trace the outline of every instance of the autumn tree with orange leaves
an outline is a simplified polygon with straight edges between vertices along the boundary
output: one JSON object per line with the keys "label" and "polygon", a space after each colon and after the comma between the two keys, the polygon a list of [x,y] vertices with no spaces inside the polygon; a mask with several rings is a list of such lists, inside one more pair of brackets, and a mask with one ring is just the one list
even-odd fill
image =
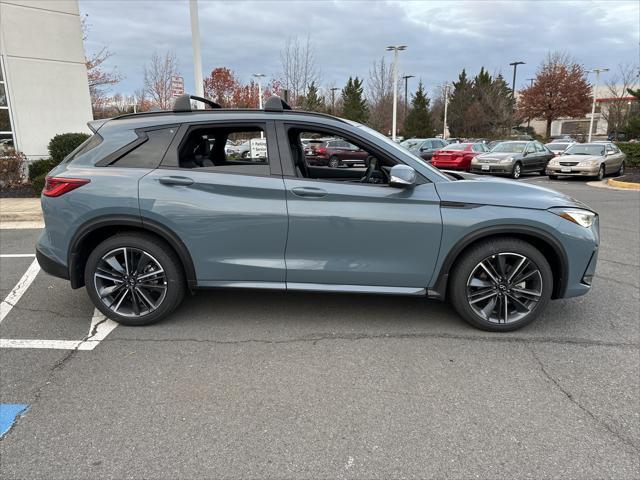
{"label": "autumn tree with orange leaves", "polygon": [[[258,108],[258,87],[256,82],[252,81],[246,84],[242,83],[231,69],[224,67],[217,67],[212,70],[210,74],[203,80],[204,86],[204,96],[227,108]],[[262,93],[266,99],[274,90],[279,89],[274,81],[269,87],[268,85]]]}
{"label": "autumn tree with orange leaves", "polygon": [[546,138],[550,136],[552,122],[558,118],[567,117],[582,117],[590,111],[591,99],[591,87],[587,79],[587,74],[582,66],[574,62],[566,55],[559,53],[548,54],[547,59],[539,66],[536,76],[532,85],[519,92],[518,105],[519,114],[525,118],[538,118],[546,120]]}

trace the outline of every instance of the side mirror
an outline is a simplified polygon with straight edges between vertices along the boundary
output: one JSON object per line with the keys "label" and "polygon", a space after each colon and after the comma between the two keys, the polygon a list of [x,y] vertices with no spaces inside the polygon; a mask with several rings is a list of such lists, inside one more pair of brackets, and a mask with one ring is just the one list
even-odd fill
{"label": "side mirror", "polygon": [[406,188],[414,186],[416,182],[416,174],[415,170],[411,167],[406,165],[395,165],[390,172],[390,180],[389,185],[393,187],[400,188]]}

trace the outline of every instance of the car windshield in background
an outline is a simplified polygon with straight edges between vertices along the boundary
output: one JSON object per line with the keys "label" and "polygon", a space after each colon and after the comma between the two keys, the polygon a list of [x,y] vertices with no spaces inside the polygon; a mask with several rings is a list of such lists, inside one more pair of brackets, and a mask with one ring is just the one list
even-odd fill
{"label": "car windshield in background", "polygon": [[563,151],[570,145],[567,143],[552,143],[546,145],[547,148],[555,152],[556,151]]}
{"label": "car windshield in background", "polygon": [[604,155],[605,149],[604,145],[586,145],[575,145],[567,149],[565,153],[569,155],[591,155],[600,156]]}
{"label": "car windshield in background", "polygon": [[416,146],[420,144],[423,140],[412,139],[408,139],[400,143],[400,147],[401,146],[409,150],[416,147]]}
{"label": "car windshield in background", "polygon": [[502,142],[495,146],[492,150],[492,152],[503,153],[522,153],[526,145],[526,142]]}
{"label": "car windshield in background", "polygon": [[446,151],[453,150],[463,150],[470,144],[466,143],[458,143],[454,144],[450,144],[443,147],[443,150],[448,150]]}

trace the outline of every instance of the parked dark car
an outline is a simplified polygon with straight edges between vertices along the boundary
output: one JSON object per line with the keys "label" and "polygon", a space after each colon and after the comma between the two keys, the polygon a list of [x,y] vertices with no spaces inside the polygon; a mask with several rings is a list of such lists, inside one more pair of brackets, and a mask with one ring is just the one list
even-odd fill
{"label": "parked dark car", "polygon": [[502,175],[507,175],[517,179],[522,173],[531,172],[538,172],[542,174],[546,172],[547,163],[554,157],[553,153],[538,141],[506,141],[498,144],[489,152],[476,156],[471,162],[471,167],[470,171],[474,173],[488,173]]}
{"label": "parked dark car", "polygon": [[569,147],[575,143],[576,142],[570,142],[568,141],[564,142],[553,141],[553,142],[545,144],[545,147],[549,149],[556,156],[562,155],[565,150]]}
{"label": "parked dark car", "polygon": [[[172,111],[145,112],[89,122],[94,135],[49,173],[41,198],[45,227],[36,246],[37,260],[47,273],[70,280],[72,288],[85,287],[92,302],[106,317],[131,326],[154,323],[171,314],[189,290],[231,288],[412,295],[450,300],[460,315],[475,327],[495,332],[518,329],[538,317],[551,299],[573,297],[588,293],[595,271],[599,244],[598,215],[587,206],[563,194],[538,186],[458,172],[452,175],[442,173],[375,130],[355,122],[321,114],[293,110],[278,97],[269,98],[263,110],[225,110],[210,102],[212,109],[191,111],[191,96],[178,97]],[[366,170],[308,165],[300,139],[323,134],[337,135],[370,154]],[[226,139],[258,138],[246,159],[226,156]],[[309,300],[309,310],[330,299]]]}
{"label": "parked dark car", "polygon": [[478,155],[487,152],[488,148],[481,142],[463,143],[450,144],[441,149],[434,152],[432,159],[432,166],[442,169],[460,170],[469,171],[472,159]]}
{"label": "parked dark car", "polygon": [[352,144],[342,139],[328,139],[330,140],[318,141],[310,140],[304,150],[308,165],[327,166],[334,168],[342,166],[351,166],[359,164],[364,165],[368,156],[367,152]]}
{"label": "parked dark car", "polygon": [[437,138],[426,138],[424,139],[414,138],[403,141],[400,145],[406,148],[415,155],[420,157],[425,160],[430,161],[435,151],[444,147],[447,145],[447,141]]}

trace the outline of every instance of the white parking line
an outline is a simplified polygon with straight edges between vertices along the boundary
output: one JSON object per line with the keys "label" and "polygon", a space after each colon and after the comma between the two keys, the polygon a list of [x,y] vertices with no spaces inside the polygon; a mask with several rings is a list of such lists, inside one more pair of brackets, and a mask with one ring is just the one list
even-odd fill
{"label": "white parking line", "polygon": [[1,323],[31,284],[40,270],[40,267],[37,260],[34,260],[20,280],[13,289],[0,304],[0,323]]}
{"label": "white parking line", "polygon": [[35,257],[35,254],[0,254],[0,258],[20,258]]}

